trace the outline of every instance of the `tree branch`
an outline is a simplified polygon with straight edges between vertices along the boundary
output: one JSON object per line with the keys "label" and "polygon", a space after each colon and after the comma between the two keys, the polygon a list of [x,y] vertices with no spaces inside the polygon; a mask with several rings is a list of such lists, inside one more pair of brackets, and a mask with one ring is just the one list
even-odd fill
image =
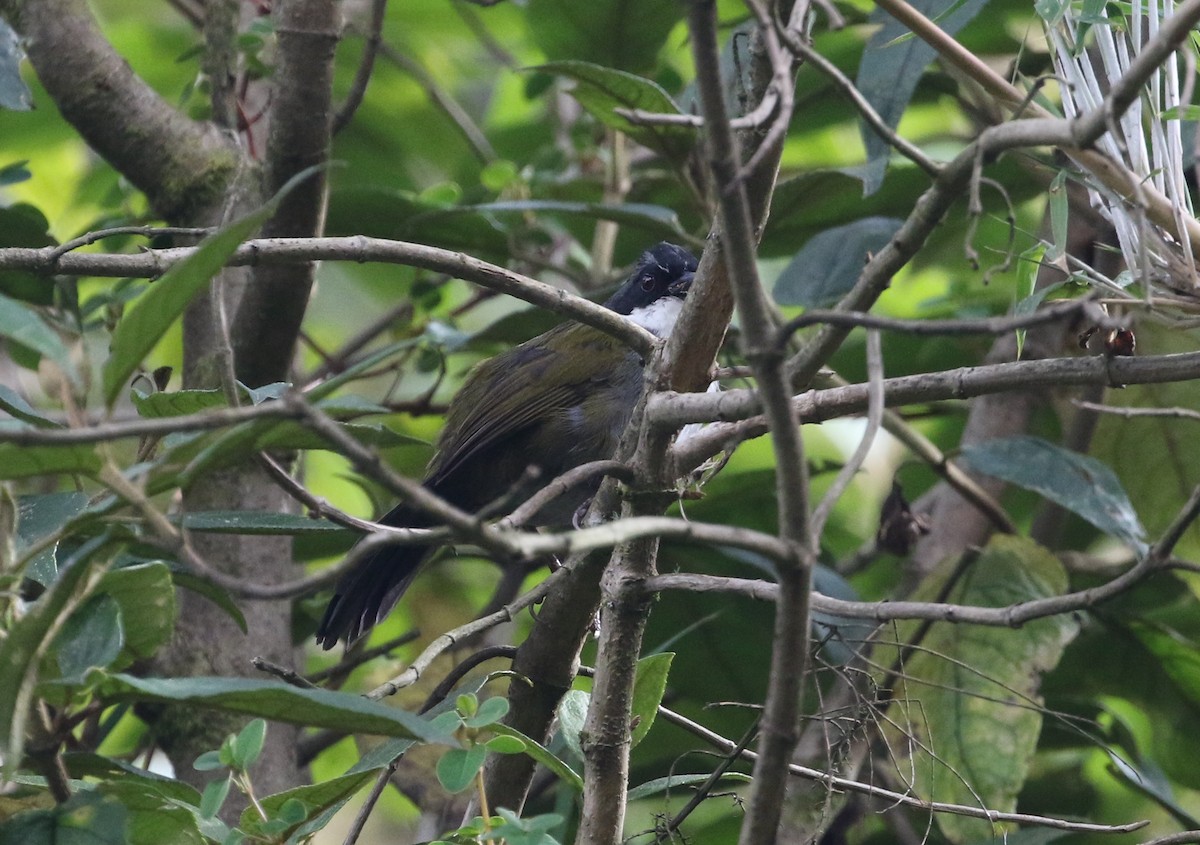
{"label": "tree branch", "polygon": [[85,0],[1,0],[0,12],[23,37],[23,44],[41,82],[64,117],[94,149],[144,193],[157,213],[174,222],[185,222],[221,199],[225,186],[241,161],[239,151],[211,125],[198,123],[179,113],[139,78],[102,35]]}

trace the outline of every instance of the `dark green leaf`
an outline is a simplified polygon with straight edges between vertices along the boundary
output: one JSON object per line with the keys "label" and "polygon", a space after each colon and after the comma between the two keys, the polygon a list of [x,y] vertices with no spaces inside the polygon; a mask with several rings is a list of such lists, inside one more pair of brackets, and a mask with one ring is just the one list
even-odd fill
{"label": "dark green leaf", "polygon": [[139,415],[146,418],[161,418],[196,413],[215,408],[222,408],[228,405],[223,391],[219,389],[205,390],[184,390],[168,392],[145,393],[136,389],[132,391],[132,401]]}
{"label": "dark green leaf", "polygon": [[487,726],[499,721],[508,712],[509,706],[507,699],[496,695],[484,701],[470,717],[465,719],[465,723],[468,727],[477,728]]}
{"label": "dark green leaf", "polygon": [[453,207],[445,210],[445,214],[473,213],[484,214],[558,214],[598,220],[609,220],[646,232],[648,237],[679,239],[687,237],[674,210],[661,206],[639,203],[610,204],[548,200],[514,200]]}
{"label": "dark green leaf", "polygon": [[131,658],[148,658],[171,638],[176,616],[175,590],[169,567],[161,562],[151,562],[111,569],[102,576],[98,589],[114,599],[120,607],[125,647]]}
{"label": "dark green leaf", "polygon": [[1049,26],[1054,27],[1060,22],[1070,5],[1069,0],[1035,0],[1034,9],[1038,16]]}
{"label": "dark green leaf", "polygon": [[[902,721],[891,720],[887,730],[892,748],[905,748],[910,758],[901,764],[914,775],[913,791],[922,798],[958,802],[973,801],[997,810],[1011,811],[1029,770],[1043,719],[1037,695],[1041,675],[1054,667],[1079,626],[1072,618],[1060,616],[1037,620],[1015,630],[938,622],[929,627],[917,650],[905,658],[902,678],[893,690],[894,701],[906,703]],[[1045,549],[1028,540],[1010,535],[997,535],[961,575],[945,600],[958,604],[997,607],[1059,595],[1067,589],[1067,577],[1061,563]],[[984,820],[939,815],[938,822],[950,841],[963,842],[989,838],[997,832],[993,824]],[[913,598],[922,601],[935,601],[961,565],[953,556],[944,561]],[[925,622],[902,622],[896,632],[896,647],[903,647]],[[875,655],[882,665],[890,665],[892,658],[885,653]]]}
{"label": "dark green leaf", "polygon": [[[710,778],[711,774],[680,774],[654,779],[629,790],[627,796],[627,800],[632,801],[648,798],[661,793],[668,793],[679,790],[684,787],[702,784]],[[747,775],[737,772],[726,772],[719,780],[728,782],[749,783],[752,779]]]}
{"label": "dark green leaf", "polygon": [[26,402],[24,398],[7,386],[0,385],[0,409],[17,419],[40,428],[63,428],[61,424],[41,414]]}
{"label": "dark green leaf", "polygon": [[107,668],[120,654],[124,641],[120,605],[110,596],[102,594],[95,596],[71,614],[55,642],[54,648],[62,680],[71,683],[81,683],[92,668]]}
{"label": "dark green leaf", "polygon": [[[904,25],[878,7],[871,13],[871,23],[883,25],[871,37],[863,53],[855,85],[889,127],[896,128],[926,68],[936,55],[934,48],[921,39],[913,38],[896,41],[909,32]],[[927,17],[936,18],[940,28],[949,35],[954,35],[982,9],[987,0],[968,0],[962,3],[951,0],[914,0],[913,6]],[[868,167],[863,171],[863,193],[870,196],[882,183],[891,148],[870,126],[863,122],[861,128],[867,152]]]}
{"label": "dark green leaf", "polygon": [[886,246],[904,221],[892,218],[870,217],[820,233],[807,242],[786,267],[776,282],[773,295],[779,304],[819,307],[833,303],[851,289],[860,276],[869,257]]}
{"label": "dark green leaf", "polygon": [[583,753],[581,745],[581,735],[585,724],[587,712],[590,704],[590,693],[580,690],[569,690],[560,701],[556,711],[558,716],[560,731],[567,745],[578,759],[583,759]]}
{"label": "dark green leaf", "polygon": [[439,760],[436,769],[439,782],[448,792],[457,793],[469,787],[486,759],[487,750],[485,745],[480,744],[467,748],[452,748],[446,751]]}
{"label": "dark green leaf", "polygon": [[14,623],[0,642],[0,739],[3,763],[9,773],[21,762],[25,736],[25,725],[32,703],[37,677],[39,658],[50,641],[52,630],[60,625],[78,586],[92,568],[93,556],[108,543],[108,537],[96,537],[83,544],[64,565],[57,579],[37,601],[32,604],[27,613]]}
{"label": "dark green leaf", "polygon": [[524,744],[524,752],[534,760],[555,774],[578,793],[582,793],[583,787],[582,777],[563,761],[539,743],[518,731],[503,724],[494,724],[489,729],[499,737],[507,737],[519,740]]}
{"label": "dark green leaf", "polygon": [[1069,204],[1067,190],[1067,171],[1060,171],[1052,181],[1048,191],[1048,195],[1053,243],[1052,249],[1046,255],[1047,260],[1057,263],[1064,255],[1068,246],[1067,242],[1069,217]]}
{"label": "dark green leaf", "polygon": [[63,473],[93,476],[99,472],[102,463],[92,444],[78,444],[47,446],[22,446],[12,443],[0,443],[0,481]]}
{"label": "dark green leaf", "polygon": [[562,3],[557,0],[530,0],[527,18],[533,40],[550,60],[581,60],[636,73],[651,70],[670,32],[683,16],[683,7],[675,3],[649,3],[638,0],[594,0]]}
{"label": "dark green leaf", "polygon": [[631,712],[634,723],[632,730],[632,747],[636,747],[649,731],[655,720],[657,710],[665,693],[667,680],[674,654],[669,652],[642,657],[638,662],[634,685]]}
{"label": "dark green leaf", "polygon": [[403,711],[351,694],[318,689],[301,689],[280,682],[234,678],[204,677],[170,679],[140,678],[119,674],[106,678],[101,688],[106,697],[115,701],[143,701],[186,704],[198,707],[205,707],[293,724],[342,730],[351,725],[356,733],[420,739],[428,742],[441,743],[452,741],[442,732],[434,729],[428,721]]}
{"label": "dark green leaf", "polygon": [[219,752],[214,750],[205,752],[197,757],[193,764],[194,768],[199,771],[210,771],[225,767]]}
{"label": "dark green leaf", "polygon": [[29,180],[32,176],[26,165],[29,163],[27,159],[11,163],[0,168],[0,186],[6,186],[20,183]]}
{"label": "dark green leaf", "polygon": [[123,391],[130,377],[145,357],[192,300],[222,268],[229,256],[267,220],[274,214],[282,198],[295,184],[312,175],[310,171],[305,171],[294,178],[260,209],[228,224],[202,241],[195,251],[172,267],[147,290],[124,315],[113,332],[110,355],[103,369],[103,396],[110,407]]}
{"label": "dark green leaf", "polygon": [[550,62],[536,69],[574,79],[578,83],[570,92],[590,114],[607,126],[621,131],[639,143],[673,160],[680,160],[690,152],[697,140],[697,131],[691,127],[636,123],[617,113],[616,109],[635,110],[656,114],[681,114],[679,107],[659,85],[641,77],[612,68],[581,61]]}
{"label": "dark green leaf", "polygon": [[267,724],[263,719],[259,718],[250,721],[237,735],[233,743],[233,761],[235,768],[246,771],[256,762],[262,751],[265,741]]}
{"label": "dark green leaf", "polygon": [[127,834],[127,811],[121,802],[92,791],[83,791],[75,794],[67,802],[48,809],[22,813],[0,825],[0,845],[129,845]]}
{"label": "dark green leaf", "polygon": [[36,311],[24,304],[0,293],[0,337],[5,337],[35,352],[39,355],[59,365],[64,373],[71,374],[75,371],[70,361],[68,351],[58,334],[46,323]]}
{"label": "dark green leaf", "polygon": [[205,511],[188,513],[182,517],[182,527],[192,531],[252,535],[287,535],[344,533],[353,534],[345,528],[327,520],[311,518],[303,515],[258,511]]}
{"label": "dark green leaf", "polygon": [[490,752],[504,754],[517,754],[524,753],[527,749],[525,742],[517,737],[507,736],[494,736],[485,743]]}
{"label": "dark green leaf", "polygon": [[[55,245],[56,241],[49,233],[49,224],[44,214],[35,206],[24,203],[17,203],[0,210],[0,247],[19,247],[38,248]],[[0,293],[34,305],[51,305],[54,299],[54,282],[43,275],[21,270],[0,270]],[[18,169],[12,175],[19,176],[22,170]],[[11,169],[5,168],[3,173],[9,173]]]}
{"label": "dark green leaf", "polygon": [[[18,553],[23,552],[44,538],[60,529],[87,507],[89,497],[81,492],[63,492],[21,497],[18,502]],[[57,574],[56,552],[58,547],[56,543],[47,548],[32,559],[25,570],[25,575],[46,586],[52,583]]]}
{"label": "dark green leaf", "polygon": [[155,773],[135,766],[122,760],[91,753],[71,752],[64,755],[64,762],[71,777],[81,779],[86,777],[101,780],[137,781],[143,784],[145,789],[154,791],[177,802],[197,807],[200,800],[200,793],[193,787],[180,780]]}
{"label": "dark green leaf", "polygon": [[225,803],[233,778],[227,777],[210,781],[206,786],[203,792],[200,805],[200,813],[203,818],[214,818]]}
{"label": "dark green leaf", "polygon": [[[377,778],[382,766],[374,766],[309,785],[298,787],[263,798],[259,802],[270,818],[277,818],[285,823],[284,831],[291,840],[297,841],[323,828],[333,816],[354,794]],[[239,826],[252,835],[261,829],[261,821],[254,807],[249,807],[243,812]]]}
{"label": "dark green leaf", "polygon": [[1037,492],[1053,502],[1075,513],[1104,532],[1120,539],[1142,554],[1146,550],[1145,533],[1129,499],[1112,470],[1095,459],[1063,448],[1038,438],[1026,436],[985,442],[967,447],[962,452],[962,460],[976,471]]}

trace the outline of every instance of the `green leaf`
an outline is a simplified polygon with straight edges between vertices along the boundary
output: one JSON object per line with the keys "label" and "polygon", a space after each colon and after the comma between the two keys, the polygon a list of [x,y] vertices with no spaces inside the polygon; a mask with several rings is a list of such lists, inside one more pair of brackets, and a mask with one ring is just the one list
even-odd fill
{"label": "green leaf", "polygon": [[[59,530],[88,506],[88,496],[81,492],[64,492],[20,497],[18,501],[17,552],[23,554],[36,543]],[[24,574],[46,587],[52,583],[58,572],[56,553],[59,546],[56,542],[30,560]]]}
{"label": "green leaf", "polygon": [[632,747],[636,747],[648,733],[654,722],[665,692],[667,679],[674,656],[673,652],[665,652],[641,658],[638,662],[635,678],[631,708],[634,725],[632,729]]}
{"label": "green leaf", "polygon": [[1076,453],[1039,438],[1024,436],[1007,439],[988,441],[966,447],[962,452],[962,461],[976,471],[1033,490],[1058,505],[1075,513],[1102,531],[1120,539],[1142,554],[1146,551],[1145,533],[1137,515],[1118,479],[1109,467],[1094,458]]}
{"label": "green leaf", "polygon": [[260,511],[204,511],[184,514],[181,520],[182,527],[192,531],[228,534],[292,536],[296,535],[319,534],[354,533],[343,527],[324,519],[317,519],[302,515]]}
{"label": "green leaf", "polygon": [[55,330],[50,327],[33,308],[0,293],[0,336],[17,343],[58,364],[65,374],[74,374],[74,367],[70,360],[68,350]]}
{"label": "green leaf", "polygon": [[139,678],[117,673],[105,679],[101,686],[102,693],[110,700],[179,703],[253,716],[286,723],[345,731],[348,725],[357,733],[416,739],[434,743],[449,743],[453,740],[443,732],[436,730],[429,721],[406,712],[352,694],[318,689],[303,689],[273,681],[215,677],[171,678]]}
{"label": "green leaf", "polygon": [[810,239],[792,259],[776,281],[773,295],[778,304],[819,307],[833,303],[852,288],[860,276],[869,257],[887,245],[903,223],[899,218],[869,217],[822,232]]}
{"label": "green leaf", "polygon": [[[862,55],[855,86],[875,109],[889,128],[896,129],[927,67],[936,55],[935,49],[919,38],[899,39],[908,33],[907,27],[877,7],[870,15],[871,24],[883,24],[871,37]],[[939,27],[948,35],[953,35],[974,18],[986,4],[986,0],[914,0],[912,5],[925,16],[937,19]],[[863,193],[870,196],[882,183],[892,147],[863,121],[860,126],[867,153],[867,166],[863,172]]]}
{"label": "green leaf", "polygon": [[520,741],[525,745],[524,752],[534,760],[555,774],[578,793],[582,793],[583,787],[582,777],[563,761],[539,743],[515,729],[503,724],[494,724],[489,729],[499,737],[509,737]]}
{"label": "green leaf", "polygon": [[[0,208],[0,247],[18,247],[39,248],[56,245],[57,241],[49,234],[49,224],[44,214],[35,206],[25,203],[16,203],[5,208]],[[0,292],[15,299],[35,305],[46,306],[54,303],[54,281],[44,275],[22,270],[0,271]],[[11,165],[0,173],[19,176],[21,171],[11,171]]]}
{"label": "green leaf", "polygon": [[274,214],[282,198],[297,184],[310,176],[313,171],[307,170],[292,179],[263,207],[227,225],[205,238],[195,251],[169,269],[126,312],[113,332],[110,355],[103,369],[103,393],[106,403],[111,407],[125,388],[129,379],[145,357],[194,298],[223,267],[230,255]]}
{"label": "green leaf", "polygon": [[239,732],[232,745],[234,767],[242,771],[248,770],[258,759],[264,746],[267,726],[265,720],[259,718],[251,721]]}
{"label": "green leaf", "polygon": [[564,3],[559,0],[530,0],[526,17],[534,43],[552,60],[580,60],[635,73],[647,71],[654,67],[659,53],[671,31],[683,16],[683,6],[675,3],[648,3],[641,0],[594,0]]}
{"label": "green leaf", "polygon": [[102,594],[93,597],[68,618],[61,633],[55,642],[54,648],[62,680],[68,683],[82,683],[88,672],[94,668],[105,668],[114,662],[121,652],[124,642],[120,605],[110,596]]}
{"label": "green leaf", "polygon": [[228,406],[223,390],[218,389],[206,390],[184,390],[169,392],[146,393],[136,389],[132,391],[132,400],[137,413],[144,418],[161,418],[185,415]]}
{"label": "green leaf", "polygon": [[494,696],[483,702],[474,713],[464,720],[465,725],[472,728],[485,727],[497,722],[507,714],[509,707],[507,699],[500,696]]}
{"label": "green leaf", "polygon": [[580,690],[570,690],[562,697],[557,708],[557,713],[560,731],[567,745],[578,759],[583,759],[581,736],[583,731],[590,702],[590,693]]}
{"label": "green leaf", "polygon": [[92,569],[92,557],[110,541],[105,535],[90,540],[82,545],[63,566],[58,578],[37,601],[32,604],[27,613],[13,624],[0,642],[0,750],[6,772],[12,772],[21,762],[25,736],[25,726],[32,704],[40,657],[51,645],[54,632],[66,622],[63,616],[81,583]]}
{"label": "green leaf", "polygon": [[93,791],[76,792],[67,802],[48,809],[22,813],[0,825],[0,845],[129,845],[127,834],[128,812],[121,802]]}
{"label": "green leaf", "polygon": [[511,845],[557,845],[557,840],[547,832],[563,824],[564,816],[553,813],[549,813],[523,818],[505,808],[497,808],[498,815],[503,819],[503,823],[496,826],[487,832],[489,837],[495,837],[495,841],[503,841]]}
{"label": "green leaf", "polygon": [[[712,775],[705,773],[696,774],[678,774],[655,779],[639,785],[627,792],[627,801],[633,801],[648,798],[661,793],[668,793],[681,788],[705,783]],[[737,772],[725,772],[719,780],[727,782],[748,783],[753,780],[747,775]]]}
{"label": "green leaf", "polygon": [[1044,22],[1048,26],[1052,27],[1057,25],[1062,19],[1070,5],[1069,0],[1035,0],[1034,5],[1034,9],[1037,14]]}
{"label": "green leaf", "polygon": [[[331,448],[329,442],[297,421],[258,420],[240,425],[230,430],[195,438],[187,439],[170,447],[169,459],[176,462],[185,460],[189,463],[176,482],[182,487],[187,487],[203,474],[221,468],[238,464],[248,456],[264,450],[327,450]],[[342,430],[364,443],[379,448],[389,448],[402,445],[425,444],[421,439],[399,433],[385,426],[350,423],[338,423]]]}
{"label": "green leaf", "polygon": [[452,748],[446,751],[438,761],[436,769],[438,779],[444,789],[451,793],[458,793],[469,787],[486,759],[487,747],[480,744],[465,748]]}
{"label": "green leaf", "polygon": [[232,776],[228,776],[208,782],[203,792],[200,805],[200,813],[203,818],[214,818],[226,801],[232,782]]}
{"label": "green leaf", "polygon": [[[1043,721],[1037,692],[1041,675],[1054,667],[1079,627],[1073,618],[1060,616],[1033,621],[1018,629],[933,623],[920,642],[920,647],[905,659],[903,670],[894,687],[895,714],[889,711],[889,748],[906,750],[906,759],[897,762],[908,778],[915,777],[912,790],[923,799],[980,805],[999,811],[1012,811],[1029,770]],[[1067,576],[1059,560],[1034,542],[1011,535],[999,535],[971,562],[944,601],[993,608],[1062,594],[1067,588]],[[939,814],[937,823],[952,842],[966,842],[991,838],[997,829],[985,820]],[[914,598],[919,601],[933,601],[946,589],[946,582],[961,566],[954,557],[943,561]],[[907,643],[925,623],[916,620],[898,625],[896,644]],[[886,650],[878,658],[884,666],[893,662]]]}
{"label": "green leaf", "polygon": [[682,160],[697,143],[698,130],[685,126],[636,123],[617,113],[616,109],[637,110],[649,113],[676,115],[683,113],[667,92],[654,82],[638,76],[608,67],[587,62],[569,60],[549,63],[533,69],[561,75],[578,83],[570,92],[589,113],[606,126],[620,131],[639,143],[674,161]]}
{"label": "green leaf", "polygon": [[1068,245],[1069,204],[1067,190],[1067,171],[1058,171],[1048,190],[1048,199],[1051,221],[1053,245],[1046,255],[1046,259],[1053,262],[1059,261],[1065,253]]}
{"label": "green leaf", "polygon": [[1160,120],[1176,120],[1195,121],[1200,120],[1200,106],[1194,105],[1179,105],[1163,110],[1159,115]]}
{"label": "green leaf", "polygon": [[504,190],[517,181],[520,176],[520,171],[518,166],[515,162],[505,159],[488,162],[482,169],[479,174],[480,183],[491,192],[498,193]]}
{"label": "green leaf", "polygon": [[28,168],[28,159],[24,159],[0,167],[0,186],[7,186],[20,183],[28,180],[33,177]]}
{"label": "green leaf", "polygon": [[199,771],[211,771],[226,767],[221,758],[221,752],[213,750],[205,752],[198,756],[193,764],[193,768]]}
{"label": "green leaf", "polygon": [[0,384],[0,409],[17,419],[40,428],[62,428],[62,424],[42,415],[26,402],[26,400],[9,387]]}
{"label": "green leaf", "polygon": [[663,206],[641,203],[612,204],[550,200],[511,200],[446,208],[445,214],[471,213],[486,214],[558,214],[596,220],[610,220],[632,228],[640,229],[650,236],[661,238],[685,238],[686,234],[675,211]]}
{"label": "green leaf", "polygon": [[176,615],[176,597],[169,566],[161,562],[152,562],[111,569],[101,578],[98,589],[114,599],[120,608],[125,648],[131,658],[143,659],[152,656],[158,648],[169,640],[173,632]]}
{"label": "green leaf", "polygon": [[[325,827],[335,814],[355,793],[375,780],[383,766],[375,766],[309,785],[293,788],[261,799],[260,803],[269,818],[277,818],[285,823],[284,834],[292,841],[300,841]],[[251,835],[261,834],[261,821],[254,807],[248,807],[243,812],[238,826]]]}
{"label": "green leaf", "polygon": [[517,754],[524,753],[527,749],[525,742],[517,737],[507,736],[495,736],[488,740],[485,744],[490,752],[502,754]]}
{"label": "green leaf", "polygon": [[101,461],[92,444],[77,444],[46,446],[23,446],[12,443],[0,443],[0,480],[18,479],[62,473],[94,476],[100,471]]}
{"label": "green leaf", "polygon": [[64,755],[64,762],[71,777],[79,779],[88,778],[111,781],[118,780],[123,782],[136,781],[142,784],[147,791],[153,791],[174,801],[196,807],[200,804],[200,793],[193,787],[180,780],[151,772],[119,759],[87,752],[69,752]]}

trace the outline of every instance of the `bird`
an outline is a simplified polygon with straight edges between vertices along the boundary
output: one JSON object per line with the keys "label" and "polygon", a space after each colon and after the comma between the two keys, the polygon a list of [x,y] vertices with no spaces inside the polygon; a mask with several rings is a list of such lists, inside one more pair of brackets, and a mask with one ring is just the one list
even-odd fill
{"label": "bird", "polygon": [[[464,511],[474,513],[519,489],[532,469],[545,481],[582,464],[611,457],[642,393],[644,361],[639,354],[600,330],[569,321],[475,366],[448,407],[445,423],[422,485]],[[344,641],[351,646],[390,613],[437,547],[433,545],[390,545],[369,553],[339,580],[315,635],[325,651]],[[663,241],[643,253],[633,271],[604,305],[662,338],[670,335],[698,266],[697,258],[684,248]],[[585,485],[541,508],[530,523],[539,526],[568,524],[574,512],[597,490],[598,482],[590,488]],[[434,518],[403,502],[384,515],[378,522],[391,527],[424,528],[436,525]]]}

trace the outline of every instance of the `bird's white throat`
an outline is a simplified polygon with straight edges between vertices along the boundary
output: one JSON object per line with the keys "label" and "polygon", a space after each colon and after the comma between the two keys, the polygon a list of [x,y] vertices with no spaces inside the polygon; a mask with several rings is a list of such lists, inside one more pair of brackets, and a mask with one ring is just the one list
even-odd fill
{"label": "bird's white throat", "polygon": [[634,309],[628,316],[629,319],[659,337],[665,337],[670,334],[683,308],[684,299],[673,296],[665,296],[646,306]]}

